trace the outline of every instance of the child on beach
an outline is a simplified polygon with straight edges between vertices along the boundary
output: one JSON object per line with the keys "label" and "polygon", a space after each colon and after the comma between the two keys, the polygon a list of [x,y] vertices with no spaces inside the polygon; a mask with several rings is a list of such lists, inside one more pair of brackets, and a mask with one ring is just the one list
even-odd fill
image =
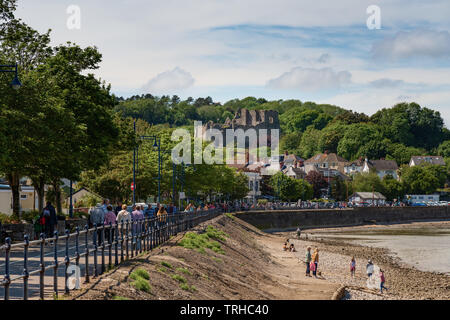
{"label": "child on beach", "polygon": [[286,251],[288,250],[288,246],[286,241],[283,246],[283,250]]}
{"label": "child on beach", "polygon": [[371,260],[368,260],[368,264],[366,266],[366,272],[369,279],[372,275],[374,271],[374,266]]}
{"label": "child on beach", "polygon": [[382,295],[383,291],[383,287],[386,291],[387,290],[389,289],[384,286],[385,280],[384,271],[380,269],[380,290]]}
{"label": "child on beach", "polygon": [[353,278],[355,275],[356,266],[356,262],[354,257],[353,256],[351,260],[350,267],[351,277]]}
{"label": "child on beach", "polygon": [[296,252],[296,250],[294,244],[291,244],[290,247],[290,252]]}
{"label": "child on beach", "polygon": [[313,274],[313,276],[317,278],[317,271],[319,260],[319,249],[317,248],[316,247],[312,256],[312,261],[314,265]]}

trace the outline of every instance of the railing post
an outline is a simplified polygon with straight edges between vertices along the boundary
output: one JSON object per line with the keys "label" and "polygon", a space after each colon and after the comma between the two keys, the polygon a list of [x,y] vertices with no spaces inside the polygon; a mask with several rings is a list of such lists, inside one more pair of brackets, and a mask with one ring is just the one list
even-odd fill
{"label": "railing post", "polygon": [[109,263],[108,265],[110,269],[112,265],[112,249],[113,237],[114,231],[113,227],[112,222],[110,222],[109,227],[108,239],[109,245],[108,249],[109,255]]}
{"label": "railing post", "polygon": [[65,293],[68,294],[69,294],[68,280],[68,270],[70,262],[69,253],[69,238],[70,232],[66,228],[65,233],[66,237],[65,256]]}
{"label": "railing post", "polygon": [[45,267],[44,255],[45,247],[45,235],[46,234],[42,233],[40,235],[41,240],[40,247],[40,277],[39,281],[40,291],[40,299],[43,300],[44,300],[44,287]]}
{"label": "railing post", "polygon": [[90,282],[89,273],[89,253],[90,253],[89,249],[88,236],[89,231],[89,227],[87,224],[85,227],[86,234],[85,235],[85,283],[89,283]]}
{"label": "railing post", "polygon": [[114,234],[115,238],[115,265],[116,267],[119,263],[118,258],[118,249],[119,233],[119,229],[118,224],[117,222],[114,226],[115,232]]}
{"label": "railing post", "polygon": [[125,222],[121,221],[121,258],[120,262],[123,262],[124,260],[124,223]]}
{"label": "railing post", "polygon": [[[139,221],[139,252],[142,253],[143,251],[143,243],[142,245],[143,235],[144,227],[143,222],[144,222],[142,218]],[[145,246],[145,243],[144,244]]]}
{"label": "railing post", "polygon": [[24,237],[24,267],[23,271],[24,291],[24,300],[28,300],[28,281],[29,277],[28,266],[28,257],[29,241],[29,237],[30,236],[26,235]]}
{"label": "railing post", "polygon": [[105,271],[105,225],[103,224],[100,228],[100,238],[101,244],[100,242],[101,248],[101,252],[102,256],[101,259],[101,273],[99,274],[103,274]]}
{"label": "railing post", "polygon": [[131,222],[130,232],[131,230],[131,258],[135,257],[134,256],[134,251],[136,246],[135,241],[136,223],[135,219],[134,221],[133,219]]}
{"label": "railing post", "polygon": [[76,230],[75,243],[75,255],[76,259],[75,259],[77,268],[79,265],[80,256],[79,247],[79,237],[80,233],[78,225],[75,230]]}
{"label": "railing post", "polygon": [[58,231],[54,231],[54,268],[53,281],[54,293],[56,299],[58,296],[58,251]]}
{"label": "railing post", "polygon": [[94,230],[93,238],[94,250],[93,252],[94,256],[94,277],[96,278],[98,275],[98,265],[97,261],[98,243],[97,245],[98,229],[96,222],[94,225]]}
{"label": "railing post", "polygon": [[9,237],[5,239],[5,246],[6,244],[5,252],[5,267],[4,286],[5,291],[4,298],[5,300],[9,300],[9,289],[11,281],[10,278],[10,259],[11,241],[11,237],[10,239]]}
{"label": "railing post", "polygon": [[147,251],[147,230],[147,220],[145,217],[142,221],[142,234],[143,250],[144,252]]}
{"label": "railing post", "polygon": [[126,232],[125,236],[126,246],[126,260],[130,259],[129,258],[129,221],[126,221],[125,224],[126,224],[126,228],[125,232]]}

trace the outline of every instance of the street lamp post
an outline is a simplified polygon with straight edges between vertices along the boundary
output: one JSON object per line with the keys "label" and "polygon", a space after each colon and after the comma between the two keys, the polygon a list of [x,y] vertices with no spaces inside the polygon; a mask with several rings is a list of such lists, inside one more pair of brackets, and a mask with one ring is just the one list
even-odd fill
{"label": "street lamp post", "polygon": [[20,88],[22,85],[18,77],[18,67],[17,63],[13,65],[0,65],[0,72],[3,73],[14,73],[15,75],[11,83],[11,87],[16,90]]}

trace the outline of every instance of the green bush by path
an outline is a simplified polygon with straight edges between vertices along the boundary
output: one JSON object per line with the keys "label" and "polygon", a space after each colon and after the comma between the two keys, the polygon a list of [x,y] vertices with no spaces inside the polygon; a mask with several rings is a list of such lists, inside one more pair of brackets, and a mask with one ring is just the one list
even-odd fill
{"label": "green bush by path", "polygon": [[196,250],[201,253],[206,253],[205,248],[208,248],[217,253],[221,254],[225,254],[224,250],[221,247],[220,243],[216,241],[210,239],[210,235],[216,238],[219,237],[224,238],[219,234],[215,231],[210,229],[209,233],[197,234],[192,232],[188,232],[179,243],[178,245],[188,249],[192,249]]}
{"label": "green bush by path", "polygon": [[148,281],[143,278],[139,277],[136,280],[130,284],[135,287],[138,290],[143,291],[148,293],[151,291],[151,287]]}
{"label": "green bush by path", "polygon": [[149,274],[146,270],[142,269],[137,269],[131,273],[130,278],[134,280],[138,280],[140,278],[144,278],[142,279],[148,280],[150,279],[150,275]]}
{"label": "green bush by path", "polygon": [[177,268],[176,270],[179,272],[189,275],[193,275],[192,274],[188,269],[184,268]]}
{"label": "green bush by path", "polygon": [[161,265],[170,269],[174,268],[173,267],[170,263],[163,261],[162,260]]}
{"label": "green bush by path", "polygon": [[187,281],[183,276],[177,275],[173,275],[171,276],[173,279],[185,284],[187,283]]}

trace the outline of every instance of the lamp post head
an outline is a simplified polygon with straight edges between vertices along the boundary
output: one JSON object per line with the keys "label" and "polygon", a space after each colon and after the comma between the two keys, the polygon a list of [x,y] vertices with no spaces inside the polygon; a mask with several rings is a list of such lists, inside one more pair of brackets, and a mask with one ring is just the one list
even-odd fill
{"label": "lamp post head", "polygon": [[17,72],[12,82],[11,83],[11,87],[16,90],[20,89],[20,88],[22,85],[19,79],[18,78]]}
{"label": "lamp post head", "polygon": [[153,148],[158,148],[158,144],[156,138],[155,141],[153,145]]}

